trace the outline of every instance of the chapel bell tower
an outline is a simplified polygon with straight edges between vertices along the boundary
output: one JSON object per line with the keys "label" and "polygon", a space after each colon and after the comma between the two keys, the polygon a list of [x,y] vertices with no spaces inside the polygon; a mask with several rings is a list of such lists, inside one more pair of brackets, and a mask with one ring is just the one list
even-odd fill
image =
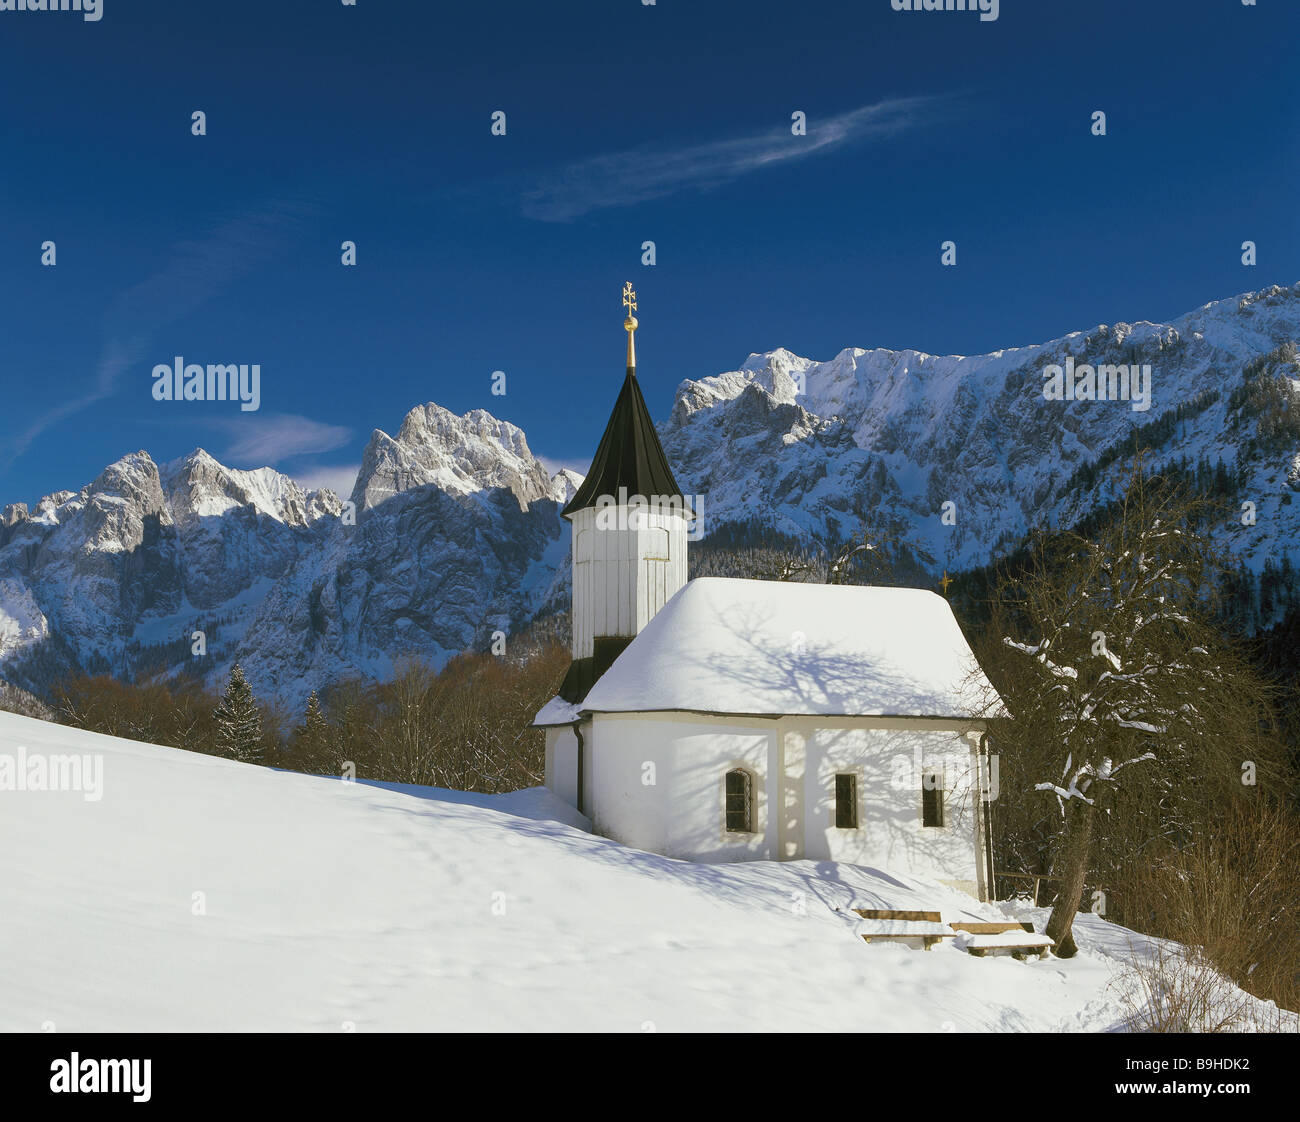
{"label": "chapel bell tower", "polygon": [[572,663],[559,692],[565,700],[578,704],[618,655],[687,580],[687,519],[692,515],[671,470],[638,385],[635,360],[636,296],[629,281],[622,292],[626,309],[627,359],[625,379],[585,480],[563,512],[572,526]]}

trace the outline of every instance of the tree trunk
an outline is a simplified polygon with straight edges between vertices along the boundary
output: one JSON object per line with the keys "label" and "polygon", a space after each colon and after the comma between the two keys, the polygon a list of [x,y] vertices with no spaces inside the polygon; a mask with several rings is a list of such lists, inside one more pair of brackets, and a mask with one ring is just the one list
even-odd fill
{"label": "tree trunk", "polygon": [[1059,873],[1062,878],[1061,889],[1054,906],[1045,932],[1053,941],[1055,954],[1061,958],[1071,958],[1078,952],[1072,934],[1072,924],[1080,905],[1088,869],[1094,823],[1095,809],[1090,803],[1072,801],[1067,835],[1061,855]]}

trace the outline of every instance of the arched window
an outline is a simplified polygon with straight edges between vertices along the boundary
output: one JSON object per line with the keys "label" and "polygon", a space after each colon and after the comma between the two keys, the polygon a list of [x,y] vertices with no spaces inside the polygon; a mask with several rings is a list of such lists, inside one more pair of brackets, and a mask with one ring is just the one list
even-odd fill
{"label": "arched window", "polygon": [[726,828],[728,832],[753,833],[753,783],[751,773],[744,769],[738,768],[726,773],[725,800]]}

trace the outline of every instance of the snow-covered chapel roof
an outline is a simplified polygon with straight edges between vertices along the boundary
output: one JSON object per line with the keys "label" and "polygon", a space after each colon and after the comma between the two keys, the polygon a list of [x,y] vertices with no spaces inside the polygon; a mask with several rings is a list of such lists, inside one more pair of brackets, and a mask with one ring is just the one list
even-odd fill
{"label": "snow-covered chapel roof", "polygon": [[592,712],[686,711],[742,715],[905,716],[964,719],[975,715],[993,693],[945,598],[921,589],[791,583],[702,577],[688,583],[656,615],[596,683],[579,708]]}

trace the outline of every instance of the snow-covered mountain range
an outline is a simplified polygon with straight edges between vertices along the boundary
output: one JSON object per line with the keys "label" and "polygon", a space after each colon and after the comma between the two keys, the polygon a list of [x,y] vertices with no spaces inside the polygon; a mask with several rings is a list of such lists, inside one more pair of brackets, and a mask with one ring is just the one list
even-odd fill
{"label": "snow-covered mountain range", "polygon": [[[1258,505],[1255,527],[1237,526],[1235,549],[1257,565],[1300,537],[1300,506],[1291,499],[1300,486],[1300,371],[1291,355],[1273,353],[1300,339],[1300,284],[1212,303],[1169,324],[1138,323],[1101,326],[1043,344],[972,357],[934,356],[915,351],[846,349],[827,362],[814,362],[781,350],[750,356],[740,370],[682,384],[662,438],[681,485],[702,497],[711,524],[753,517],[795,534],[851,535],[864,519],[893,526],[951,571],[982,564],[1034,524],[1070,525],[1113,495],[1113,478],[1091,483],[1078,469],[1132,447],[1136,429],[1160,461],[1205,459],[1243,468],[1239,496]],[[1072,358],[1079,364],[1151,365],[1151,406],[1143,412],[1124,401],[1045,401],[1044,370]],[[1264,356],[1261,370],[1243,377],[1244,367]]]}
{"label": "snow-covered mountain range", "polygon": [[[198,667],[215,685],[238,656],[259,692],[297,702],[308,690],[348,675],[385,676],[405,652],[438,661],[524,623],[545,605],[566,602],[568,536],[559,511],[580,480],[570,471],[550,477],[518,428],[479,409],[461,416],[429,403],[409,412],[396,436],[374,431],[348,503],[328,491],[306,491],[278,471],[233,471],[202,451],[160,466],[142,451],[124,457],[86,486],[0,512],[0,675],[36,690],[73,668],[120,673]],[[974,357],[932,356],[921,352],[849,349],[822,363],[779,350],[751,356],[738,370],[681,383],[660,436],[683,488],[697,499],[705,534],[747,520],[802,537],[846,538],[864,521],[888,526],[951,572],[984,563],[1036,523],[1072,524],[1113,495],[1113,474],[1098,470],[1139,437],[1162,461],[1222,463],[1232,476],[1222,531],[1234,550],[1255,568],[1300,546],[1300,374],[1293,348],[1300,335],[1300,284],[1211,303],[1168,324],[1115,324],[1041,344]],[[1130,401],[1044,400],[1044,370],[1066,363],[1150,367],[1151,408],[1136,410]],[[1243,501],[1256,504],[1253,526],[1234,516]]]}
{"label": "snow-covered mountain range", "polygon": [[72,669],[119,674],[190,667],[218,683],[238,657],[263,695],[298,701],[307,690],[352,675],[383,678],[403,655],[416,654],[435,662],[524,623],[550,585],[567,549],[559,514],[570,484],[549,478],[519,429],[480,410],[459,417],[433,404],[411,410],[396,436],[374,431],[349,501],[327,490],[305,492],[291,479],[268,468],[247,472],[226,468],[203,450],[159,466],[144,451],[125,456],[83,489],[47,496],[33,510],[11,505],[0,514],[0,674],[35,688]]}

